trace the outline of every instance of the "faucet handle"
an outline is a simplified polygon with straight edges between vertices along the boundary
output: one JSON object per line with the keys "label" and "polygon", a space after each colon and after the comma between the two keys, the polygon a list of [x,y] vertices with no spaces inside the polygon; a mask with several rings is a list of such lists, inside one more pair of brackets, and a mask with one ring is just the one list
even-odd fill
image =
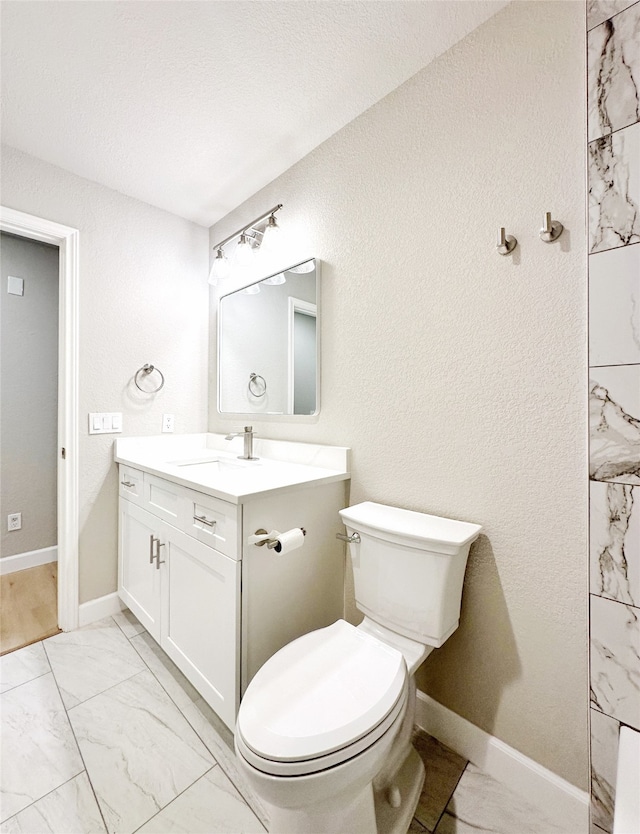
{"label": "faucet handle", "polygon": [[253,427],[251,426],[245,426],[244,428],[244,432],[249,433],[249,432],[253,432]]}

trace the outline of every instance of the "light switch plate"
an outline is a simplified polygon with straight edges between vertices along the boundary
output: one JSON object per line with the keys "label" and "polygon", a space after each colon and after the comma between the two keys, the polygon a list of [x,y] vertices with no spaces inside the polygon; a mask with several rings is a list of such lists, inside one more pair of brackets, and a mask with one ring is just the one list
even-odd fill
{"label": "light switch plate", "polygon": [[98,413],[89,413],[89,434],[121,433],[123,422],[121,412],[102,412]]}
{"label": "light switch plate", "polygon": [[19,296],[24,296],[24,279],[17,277],[8,275],[8,283],[7,292],[14,295]]}

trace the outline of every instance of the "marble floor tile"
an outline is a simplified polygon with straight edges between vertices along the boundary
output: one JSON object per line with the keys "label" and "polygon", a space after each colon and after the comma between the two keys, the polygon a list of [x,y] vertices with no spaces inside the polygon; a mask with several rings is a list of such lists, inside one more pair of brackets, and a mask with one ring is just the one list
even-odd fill
{"label": "marble floor tile", "polygon": [[588,37],[588,140],[593,140],[638,122],[638,114],[640,107],[640,30],[640,5],[636,3],[590,31]]}
{"label": "marble floor tile", "polygon": [[128,609],[125,609],[112,615],[115,622],[121,629],[126,637],[130,639],[145,631],[144,626],[140,623],[132,612]]}
{"label": "marble floor tile", "polygon": [[214,765],[214,759],[180,712],[148,669],[69,710],[69,717],[109,832],[120,834],[130,834],[165,806]]}
{"label": "marble floor tile", "polygon": [[638,0],[587,0],[587,25],[589,30],[624,10]]}
{"label": "marble floor tile", "polygon": [[195,701],[200,700],[201,696],[182,673],[149,633],[145,632],[130,639],[131,644],[171,698],[181,710]]}
{"label": "marble floor tile", "polygon": [[591,615],[591,650],[590,657],[591,703],[594,708],[640,731],[640,666],[637,661],[640,656],[640,609],[596,596],[591,595],[590,607]]}
{"label": "marble floor tile", "polygon": [[234,749],[233,735],[204,700],[200,699],[183,710],[184,716],[207,747],[210,752],[267,830],[269,825],[269,816],[261,803],[245,780],[238,767]]}
{"label": "marble floor tile", "polygon": [[0,736],[2,740],[0,751],[0,822],[15,815],[83,770],[84,766],[52,673],[47,673],[0,695]]}
{"label": "marble floor tile", "polygon": [[10,652],[0,658],[0,692],[5,692],[13,688],[50,672],[51,670],[41,642]]}
{"label": "marble floor tile", "polygon": [[470,763],[467,767],[436,829],[434,834],[475,834],[479,831],[495,834],[577,834],[562,827],[561,822],[547,818],[536,808]]}
{"label": "marble floor tile", "polygon": [[590,593],[640,608],[640,487],[626,484],[598,482],[592,481],[590,487]]}
{"label": "marble floor tile", "polygon": [[414,745],[424,763],[426,772],[424,786],[415,813],[416,819],[430,831],[433,831],[448,803],[458,783],[468,761],[432,737],[424,733],[419,733],[414,738]]}
{"label": "marble floor tile", "polygon": [[228,834],[232,832],[247,834],[263,834],[264,828],[219,766],[216,766],[202,777],[138,830],[137,834]]}
{"label": "marble floor tile", "polygon": [[619,722],[601,713],[597,710],[591,708],[590,712],[591,734],[591,820],[606,831],[612,831],[617,769],[617,758],[619,735]]}
{"label": "marble floor tile", "polygon": [[74,631],[59,634],[44,641],[44,646],[59,687],[65,706],[69,709],[144,670],[145,665],[113,619],[110,617]]}
{"label": "marble floor tile", "polygon": [[640,122],[615,133],[589,143],[589,223],[590,237],[589,252],[594,253],[640,242]]}
{"label": "marble floor tile", "polygon": [[105,834],[106,829],[86,773],[83,772],[59,787],[2,824],[0,826],[0,834]]}
{"label": "marble floor tile", "polygon": [[640,243],[598,253],[589,257],[589,367],[640,363]]}
{"label": "marble floor tile", "polygon": [[634,484],[640,484],[640,365],[627,365],[616,367],[600,367],[590,369],[589,395],[590,455],[590,476],[592,480]]}

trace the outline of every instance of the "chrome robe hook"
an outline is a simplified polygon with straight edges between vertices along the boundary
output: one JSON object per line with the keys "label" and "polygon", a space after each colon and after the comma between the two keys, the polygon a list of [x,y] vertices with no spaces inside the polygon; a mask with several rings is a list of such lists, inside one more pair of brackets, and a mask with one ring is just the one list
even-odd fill
{"label": "chrome robe hook", "polygon": [[548,243],[557,240],[563,232],[564,228],[562,224],[557,221],[553,221],[550,212],[544,213],[543,225],[540,231],[540,236],[541,240]]}
{"label": "chrome robe hook", "polygon": [[496,247],[499,254],[504,255],[510,254],[515,248],[517,244],[517,239],[511,235],[506,235],[505,227],[500,227]]}

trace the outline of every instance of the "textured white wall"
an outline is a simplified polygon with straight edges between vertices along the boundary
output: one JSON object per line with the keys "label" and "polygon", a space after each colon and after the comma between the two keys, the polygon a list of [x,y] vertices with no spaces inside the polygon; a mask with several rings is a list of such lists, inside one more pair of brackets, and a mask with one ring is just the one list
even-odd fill
{"label": "textured white wall", "polygon": [[[586,482],[586,279],[584,155],[585,128],[584,13],[583,3],[515,2],[313,152],[211,229],[211,245],[276,202],[285,203],[280,218],[295,240],[288,262],[314,255],[322,260],[322,406],[318,420],[308,423],[252,421],[259,435],[349,445],[354,450],[350,501],[374,500],[481,523],[486,531],[472,551],[465,587],[461,626],[442,649],[435,651],[417,675],[419,686],[445,705],[580,787],[587,787]],[[544,245],[537,236],[545,209],[563,222],[567,231],[556,245]],[[495,251],[496,232],[502,224],[521,241],[514,255],[502,258]],[[224,431],[232,424],[215,413],[215,376],[212,372],[210,428]]]}
{"label": "textured white wall", "polygon": [[[114,591],[117,586],[117,478],[112,456],[113,435],[89,435],[87,414],[91,411],[123,411],[124,435],[160,434],[162,413],[175,413],[176,432],[199,432],[206,428],[207,370],[207,233],[206,229],[4,146],[2,150],[2,205],[80,229],[80,447],[80,602],[86,601]],[[147,362],[157,365],[166,376],[165,388],[155,396],[142,395],[131,383],[134,372]]]}
{"label": "textured white wall", "polygon": [[[1,485],[0,518],[2,530],[0,556],[5,557],[57,545],[57,377],[59,253],[57,247],[2,234],[0,301],[1,338],[0,361],[0,479]],[[7,293],[7,275],[24,279],[24,296]],[[6,515],[12,512],[22,512],[22,528],[18,531],[7,532]]]}

